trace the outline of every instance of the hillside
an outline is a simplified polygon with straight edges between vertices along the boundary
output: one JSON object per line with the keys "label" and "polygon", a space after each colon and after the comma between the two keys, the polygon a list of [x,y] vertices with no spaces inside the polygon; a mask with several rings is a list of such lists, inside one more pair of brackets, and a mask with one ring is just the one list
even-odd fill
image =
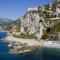
{"label": "hillside", "polygon": [[[14,27],[14,26],[18,26],[19,29],[20,25],[20,19],[16,19],[18,20],[13,20],[15,21],[11,20],[10,21],[5,23],[1,23],[1,25],[4,29],[6,31],[12,31]],[[17,28],[16,27],[16,29],[17,29]]]}
{"label": "hillside", "polygon": [[[9,31],[13,33],[17,33],[18,32],[18,33],[21,33],[21,36],[18,36],[18,37],[22,37],[25,38],[28,37],[29,38],[29,36],[31,36],[32,35],[35,36],[36,38],[39,38],[39,39],[43,38],[44,39],[44,38],[47,39],[49,37],[49,34],[52,32],[53,33],[53,32],[57,32],[60,31],[59,29],[60,28],[60,25],[57,23],[60,22],[59,12],[58,14],[56,14],[56,3],[54,3],[53,4],[51,3],[43,6],[38,6],[33,8],[28,8],[26,13],[25,13],[26,14],[21,17],[22,17],[14,21],[12,21],[8,19],[0,19],[1,20],[1,24],[4,24],[2,25],[5,31]],[[57,7],[58,10],[58,7]],[[26,36],[26,37],[23,36]],[[25,34],[27,34],[25,35]],[[5,20],[6,20],[6,21]],[[5,21],[5,22],[4,21]]]}

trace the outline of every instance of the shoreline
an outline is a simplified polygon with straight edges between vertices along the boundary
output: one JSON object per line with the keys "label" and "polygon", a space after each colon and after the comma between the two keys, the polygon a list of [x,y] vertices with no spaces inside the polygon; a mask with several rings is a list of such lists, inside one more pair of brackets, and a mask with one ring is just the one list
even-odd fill
{"label": "shoreline", "polygon": [[[20,54],[21,53],[29,52],[31,51],[37,47],[40,46],[40,43],[37,41],[33,39],[21,39],[21,38],[16,38],[11,35],[10,36],[8,36],[5,38],[5,42],[8,42],[9,43],[8,47],[10,47],[11,49],[10,49],[9,53],[13,53],[13,54]],[[12,47],[12,48],[11,47]]]}
{"label": "shoreline", "polygon": [[39,41],[32,39],[26,39],[16,38],[11,35],[10,35],[6,37],[5,38],[5,42],[8,42],[9,43],[8,47],[13,47],[12,50],[11,48],[9,53],[18,54],[26,52],[30,52],[31,51],[37,47],[42,47],[55,48],[60,48],[60,42],[59,44],[60,41],[45,41],[41,40]]}
{"label": "shoreline", "polygon": [[16,38],[11,35],[9,37],[8,35],[5,39],[6,42],[16,42],[24,44],[25,43],[29,46],[41,46],[52,47],[56,47],[60,48],[60,42],[59,44],[60,41],[46,41],[42,40],[38,41],[34,39],[26,39]]}
{"label": "shoreline", "polygon": [[5,36],[5,41],[8,42],[18,42],[24,44],[25,43],[29,46],[39,46],[40,42],[39,44],[39,41],[32,39],[26,39],[16,38],[11,35],[6,37]]}

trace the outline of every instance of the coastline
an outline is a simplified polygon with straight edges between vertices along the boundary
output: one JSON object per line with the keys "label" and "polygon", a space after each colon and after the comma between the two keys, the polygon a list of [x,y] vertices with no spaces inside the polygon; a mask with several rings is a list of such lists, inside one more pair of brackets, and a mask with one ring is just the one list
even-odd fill
{"label": "coastline", "polygon": [[[21,38],[16,38],[11,35],[9,35],[9,36],[5,37],[5,42],[8,42],[10,44],[7,46],[11,48],[10,50],[9,53],[13,53],[13,54],[20,54],[21,53],[29,52],[38,47],[38,46],[40,46],[40,43],[37,41],[33,39],[21,39]],[[12,47],[12,48],[11,47]]]}
{"label": "coastline", "polygon": [[40,46],[51,47],[60,48],[60,42],[59,44],[60,41],[48,41],[40,40],[40,41],[33,39],[23,39],[14,37],[11,35],[6,37],[5,36],[5,41],[8,42],[16,42],[24,44],[25,43],[29,46]]}
{"label": "coastline", "polygon": [[60,48],[60,42],[59,44],[60,41],[46,41],[42,40],[38,41],[33,39],[24,39],[13,37],[12,35],[8,35],[10,36],[5,37],[5,42],[8,42],[9,43],[8,47],[14,47],[10,49],[9,53],[17,54],[33,51],[31,50],[38,48],[36,47],[41,47],[54,48]]}
{"label": "coastline", "polygon": [[29,46],[39,46],[40,45],[39,41],[37,41],[33,39],[26,39],[16,38],[11,35],[6,37],[5,36],[5,41],[8,42],[19,42],[23,44],[24,43],[25,43]]}

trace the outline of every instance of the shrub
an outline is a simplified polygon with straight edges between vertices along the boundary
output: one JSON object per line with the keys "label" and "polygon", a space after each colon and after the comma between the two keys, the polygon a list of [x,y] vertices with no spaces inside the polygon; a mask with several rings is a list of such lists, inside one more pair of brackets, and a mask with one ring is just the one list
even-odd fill
{"label": "shrub", "polygon": [[60,22],[56,24],[51,27],[51,29],[50,33],[59,32],[60,32]]}
{"label": "shrub", "polygon": [[25,34],[21,33],[20,36],[15,36],[18,38],[28,39],[32,39],[37,37],[33,34],[29,35],[28,33]]}
{"label": "shrub", "polygon": [[47,39],[49,37],[49,33],[45,32],[42,37],[42,39]]}

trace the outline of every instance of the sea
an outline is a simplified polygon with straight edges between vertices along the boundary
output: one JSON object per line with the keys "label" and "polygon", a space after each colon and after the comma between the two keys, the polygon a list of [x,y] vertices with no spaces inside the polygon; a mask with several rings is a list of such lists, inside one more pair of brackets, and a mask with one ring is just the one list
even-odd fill
{"label": "sea", "polygon": [[3,42],[5,36],[6,38],[7,34],[8,33],[2,32],[0,32],[0,60],[60,60],[60,49],[58,48],[52,48],[42,47],[38,47],[30,52],[19,54],[13,54],[9,53],[10,48],[8,46],[9,43],[5,42]]}

